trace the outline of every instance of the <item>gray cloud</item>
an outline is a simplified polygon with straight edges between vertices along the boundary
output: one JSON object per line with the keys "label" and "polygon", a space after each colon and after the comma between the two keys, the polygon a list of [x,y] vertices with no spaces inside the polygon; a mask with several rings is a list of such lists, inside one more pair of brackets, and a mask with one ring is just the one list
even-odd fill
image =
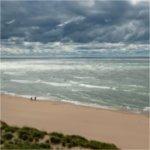
{"label": "gray cloud", "polygon": [[100,1],[91,0],[87,1],[38,1],[3,1],[1,6],[2,10],[2,15],[1,24],[2,28],[1,39],[9,39],[13,37],[19,37],[24,39],[25,41],[46,43],[59,41],[60,42],[77,42],[81,43],[94,42],[94,41],[99,42],[115,43],[119,42],[132,43],[148,43],[149,37],[149,15],[148,17],[149,9],[148,2],[142,2],[142,1],[135,5],[133,5],[128,1]]}

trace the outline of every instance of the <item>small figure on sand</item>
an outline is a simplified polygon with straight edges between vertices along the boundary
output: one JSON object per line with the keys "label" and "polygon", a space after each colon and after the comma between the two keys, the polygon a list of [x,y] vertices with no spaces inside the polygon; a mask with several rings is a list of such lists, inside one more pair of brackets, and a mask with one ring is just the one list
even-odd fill
{"label": "small figure on sand", "polygon": [[34,100],[31,96],[30,100],[32,100],[36,101],[37,99],[37,97],[34,97]]}

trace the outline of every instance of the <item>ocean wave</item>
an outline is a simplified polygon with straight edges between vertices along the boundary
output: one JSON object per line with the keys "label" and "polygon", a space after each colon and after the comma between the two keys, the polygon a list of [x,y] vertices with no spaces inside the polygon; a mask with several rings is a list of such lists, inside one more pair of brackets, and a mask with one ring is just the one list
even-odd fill
{"label": "ocean wave", "polygon": [[[62,99],[55,97],[53,97],[49,95],[50,96],[45,97],[47,96],[38,96],[38,100],[54,101],[61,102],[70,103],[75,105],[84,106],[96,108],[99,108],[109,110],[114,110],[118,111],[117,110],[130,112],[135,113],[149,113],[150,111],[150,107],[144,107],[144,109],[143,110],[138,108],[133,108],[129,106],[110,106],[102,105],[94,103],[90,103],[77,101],[72,100]],[[35,96],[36,95],[22,95],[10,92],[4,91],[0,91],[1,94],[5,94],[13,96],[23,97],[24,98],[28,98],[28,99]]]}
{"label": "ocean wave", "polygon": [[62,86],[65,87],[70,86],[72,85],[68,83],[64,83],[52,82],[47,82],[44,81],[40,83],[48,84],[54,86]]}
{"label": "ocean wave", "polygon": [[[89,103],[77,101],[63,99],[62,101],[61,99],[62,102],[74,104],[75,105],[84,106],[103,109],[110,110],[118,111],[116,110],[121,111],[130,112],[138,114],[143,113],[143,111],[137,108],[133,108],[129,106],[110,106],[102,105],[94,103]],[[149,113],[150,111],[150,107],[147,108],[146,106],[145,111],[146,113],[148,108]]]}
{"label": "ocean wave", "polygon": [[4,94],[13,96],[17,96],[26,98],[30,98],[35,95],[23,95],[22,93],[22,95],[11,92],[4,91],[0,91],[1,94]]}
{"label": "ocean wave", "polygon": [[62,98],[61,102],[69,103],[81,106],[85,106],[90,107],[99,108],[113,110],[118,110],[116,108],[109,106],[104,106],[97,104],[93,103],[89,103],[83,102],[85,103],[82,102],[69,100],[63,99]]}
{"label": "ocean wave", "polygon": [[149,112],[150,114],[150,107],[144,107],[143,112]]}
{"label": "ocean wave", "polygon": [[31,84],[35,82],[34,81],[24,80],[16,80],[12,79],[9,81],[19,83]]}
{"label": "ocean wave", "polygon": [[12,72],[6,71],[1,73],[4,73],[2,74],[8,75],[19,76],[25,74],[24,72]]}
{"label": "ocean wave", "polygon": [[132,90],[124,89],[123,91],[126,92],[131,92],[135,90]]}
{"label": "ocean wave", "polygon": [[[117,110],[116,108],[109,106],[104,106],[97,104],[93,103],[89,103],[77,101],[63,99],[55,98],[57,97],[48,96],[46,97],[42,96],[38,96],[38,100],[45,100],[62,102],[74,104],[74,105],[85,106],[97,108],[100,108],[112,110]],[[14,96],[26,98],[30,98],[36,96],[34,95],[22,95],[10,92],[4,91],[0,91],[1,94],[4,94]]]}
{"label": "ocean wave", "polygon": [[78,92],[82,90],[72,89],[70,90],[73,92]]}
{"label": "ocean wave", "polygon": [[2,62],[1,69],[2,71],[15,70],[32,71],[30,70],[37,72],[49,70],[57,70],[55,71],[60,70],[94,70],[93,65],[89,64],[82,64],[84,65],[78,64],[70,64],[66,63],[64,64],[63,62],[59,64],[55,64],[50,62],[45,63],[41,62],[42,63],[37,63],[36,61],[32,62],[27,62],[23,61],[25,62],[10,62],[12,63],[8,62]]}
{"label": "ocean wave", "polygon": [[116,90],[116,87],[112,87],[104,86],[100,86],[87,84],[79,84],[80,86],[88,88],[94,88],[103,89],[107,89]]}
{"label": "ocean wave", "polygon": [[69,83],[72,84],[79,84],[79,82],[74,81],[70,80]]}
{"label": "ocean wave", "polygon": [[140,108],[135,108],[128,106],[120,106],[119,109],[120,110],[132,112],[137,113],[137,114],[142,113],[142,110],[138,109]]}
{"label": "ocean wave", "polygon": [[94,79],[94,77],[90,77],[89,75],[89,77],[87,76],[83,77],[85,76],[74,76],[74,78],[79,79]]}
{"label": "ocean wave", "polygon": [[51,82],[49,82],[41,80],[37,80],[33,81],[29,80],[13,80],[12,78],[11,82],[21,83],[25,84],[29,84],[38,83],[50,85],[55,86],[63,86],[64,87],[71,86],[71,84],[67,83]]}
{"label": "ocean wave", "polygon": [[116,90],[116,87],[102,86],[89,84],[85,84],[83,83],[70,80],[69,83],[71,83],[73,86],[73,84],[81,87],[90,88],[94,88],[103,89],[107,89]]}
{"label": "ocean wave", "polygon": [[144,86],[138,85],[126,85],[130,87],[135,87],[144,88]]}
{"label": "ocean wave", "polygon": [[53,86],[57,86],[62,87],[60,86],[65,87],[70,87],[74,85],[81,87],[88,88],[94,88],[103,89],[107,89],[116,90],[116,87],[101,86],[96,85],[86,84],[74,81],[70,81],[67,83],[55,82],[51,82],[40,80],[41,79],[33,81],[29,80],[17,80],[11,79],[11,82],[21,83],[25,84],[29,84],[38,83],[45,84]]}
{"label": "ocean wave", "polygon": [[[127,68],[125,69],[133,69],[133,66],[132,66],[129,68],[129,66],[119,65],[102,63],[102,62],[98,64],[93,63],[89,63],[81,61],[77,62],[78,61],[73,62],[68,60],[67,61],[61,60],[59,62],[52,60],[44,60],[38,61],[40,60],[35,60],[33,61],[29,60],[27,61],[11,61],[13,62],[8,61],[2,62],[1,67],[0,69],[5,71],[12,70],[16,70],[31,71],[37,72],[49,70],[59,70],[57,71],[62,70],[90,70],[94,71],[98,70],[103,71],[107,71],[105,72],[112,70],[121,70]],[[82,77],[75,77],[78,78],[82,78]],[[136,65],[135,68],[137,68]],[[139,66],[138,67],[139,69]]]}

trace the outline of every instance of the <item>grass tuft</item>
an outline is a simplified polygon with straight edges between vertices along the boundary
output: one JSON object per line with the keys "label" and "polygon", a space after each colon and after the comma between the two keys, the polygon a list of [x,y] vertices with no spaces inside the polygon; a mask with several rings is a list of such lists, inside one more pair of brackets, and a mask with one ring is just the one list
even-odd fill
{"label": "grass tuft", "polygon": [[9,132],[5,132],[7,133],[2,134],[2,139],[7,140],[11,140],[13,137],[12,133]]}

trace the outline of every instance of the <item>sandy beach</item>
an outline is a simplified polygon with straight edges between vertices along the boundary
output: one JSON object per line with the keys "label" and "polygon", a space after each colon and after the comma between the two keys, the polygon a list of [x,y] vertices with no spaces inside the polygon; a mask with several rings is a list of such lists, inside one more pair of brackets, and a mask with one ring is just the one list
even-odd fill
{"label": "sandy beach", "polygon": [[11,125],[35,127],[39,129],[45,130],[49,132],[53,131],[62,132],[66,134],[76,134],[84,136],[90,139],[94,139],[102,141],[116,144],[119,148],[124,149],[148,149],[149,147],[148,139],[149,131],[149,117],[141,114],[136,114],[124,112],[107,110],[103,109],[73,105],[73,104],[57,102],[49,101],[32,101],[28,99],[14,96],[6,95],[1,95],[1,120]]}

